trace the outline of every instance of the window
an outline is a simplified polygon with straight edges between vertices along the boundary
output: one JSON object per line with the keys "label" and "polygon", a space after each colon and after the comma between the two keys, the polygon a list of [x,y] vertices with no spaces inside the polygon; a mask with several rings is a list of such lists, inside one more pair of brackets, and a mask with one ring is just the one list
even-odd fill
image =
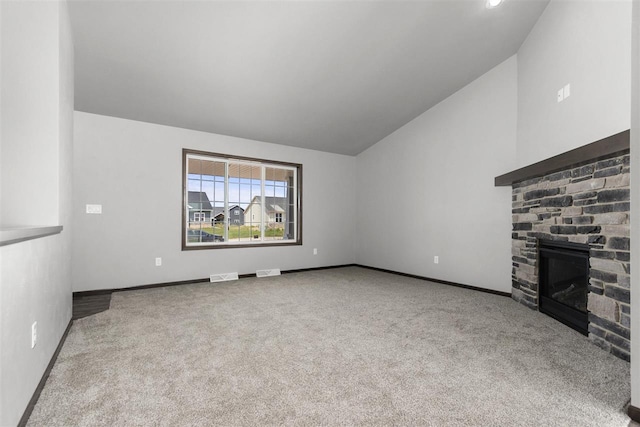
{"label": "window", "polygon": [[[183,154],[183,205],[182,246],[184,250],[233,247],[252,247],[270,245],[300,245],[302,241],[301,230],[301,197],[302,165],[195,151],[184,149]],[[209,217],[216,220],[206,222],[207,211]],[[228,219],[231,210],[235,219]]]}

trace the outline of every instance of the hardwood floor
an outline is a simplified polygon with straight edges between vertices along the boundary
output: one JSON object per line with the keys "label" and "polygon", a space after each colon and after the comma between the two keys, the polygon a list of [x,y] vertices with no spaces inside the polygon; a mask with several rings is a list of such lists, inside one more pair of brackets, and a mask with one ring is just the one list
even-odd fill
{"label": "hardwood floor", "polygon": [[73,310],[72,319],[78,319],[105,311],[109,309],[110,305],[112,292],[103,292],[105,293],[89,294],[79,293],[73,295]]}

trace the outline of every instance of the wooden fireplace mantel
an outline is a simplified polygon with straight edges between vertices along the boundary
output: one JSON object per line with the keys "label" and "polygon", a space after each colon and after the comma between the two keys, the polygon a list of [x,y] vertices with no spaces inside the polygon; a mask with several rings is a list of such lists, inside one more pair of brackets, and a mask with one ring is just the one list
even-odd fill
{"label": "wooden fireplace mantel", "polygon": [[568,169],[605,158],[611,157],[615,154],[622,153],[629,150],[630,146],[630,130],[626,130],[621,132],[550,158],[499,176],[495,178],[495,186],[511,186],[513,183],[559,171]]}

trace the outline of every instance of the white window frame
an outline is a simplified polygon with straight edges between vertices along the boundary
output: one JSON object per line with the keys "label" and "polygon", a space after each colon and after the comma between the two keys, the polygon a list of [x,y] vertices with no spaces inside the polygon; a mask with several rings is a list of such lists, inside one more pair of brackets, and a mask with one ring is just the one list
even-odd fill
{"label": "white window frame", "polygon": [[[188,184],[189,180],[188,167],[188,159],[196,159],[224,163],[224,208],[223,212],[224,218],[224,240],[212,242],[188,242],[186,230],[188,226],[183,219],[182,250],[201,249],[272,246],[291,245],[302,245],[302,165],[275,161],[234,156],[183,149],[183,213],[188,219]],[[260,224],[260,235],[258,239],[251,238],[245,241],[236,241],[230,242],[228,238],[229,227],[240,223],[239,219],[232,222],[229,218],[229,164],[257,166],[261,167],[261,206],[262,212]],[[293,220],[293,228],[294,234],[293,239],[281,240],[265,240],[266,224],[269,222],[265,211],[265,177],[267,168],[285,169],[293,172],[293,180],[292,187],[286,187],[294,192],[293,199],[293,208],[290,214]],[[240,211],[235,209],[235,215],[240,215]]]}

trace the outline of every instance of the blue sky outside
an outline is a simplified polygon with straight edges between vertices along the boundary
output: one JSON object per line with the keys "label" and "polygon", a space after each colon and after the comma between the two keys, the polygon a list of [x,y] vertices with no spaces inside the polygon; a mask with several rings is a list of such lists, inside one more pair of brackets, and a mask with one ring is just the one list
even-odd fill
{"label": "blue sky outside", "polygon": [[[212,205],[218,207],[224,207],[224,176],[218,176],[194,174],[188,174],[188,191],[202,192],[206,193]],[[261,180],[257,179],[233,177],[229,177],[229,206],[238,205],[244,209],[249,205],[254,196],[261,196]],[[265,197],[287,197],[287,183],[283,181],[265,180]]]}

